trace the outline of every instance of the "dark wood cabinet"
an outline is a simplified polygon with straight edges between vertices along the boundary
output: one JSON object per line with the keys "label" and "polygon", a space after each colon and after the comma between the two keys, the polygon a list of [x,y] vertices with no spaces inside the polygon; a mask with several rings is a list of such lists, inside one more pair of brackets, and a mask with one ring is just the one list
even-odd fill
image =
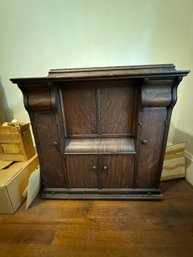
{"label": "dark wood cabinet", "polygon": [[133,183],[133,171],[134,157],[131,155],[123,154],[125,155],[102,155],[99,160],[99,173],[100,171],[99,177],[101,181],[101,187],[104,188],[128,188],[132,187]]}
{"label": "dark wood cabinet", "polygon": [[24,95],[25,106],[30,116],[40,162],[43,185],[42,198],[82,199],[161,199],[162,195],[159,186],[160,178],[172,109],[176,101],[176,95],[177,87],[183,77],[187,75],[189,71],[183,70],[176,70],[172,64],[166,65],[155,65],[73,69],[51,70],[46,78],[23,78],[11,79],[12,82],[18,84]]}
{"label": "dark wood cabinet", "polygon": [[69,187],[72,188],[98,188],[98,157],[95,155],[78,155],[74,154],[76,155],[68,155],[66,158],[66,163],[67,171],[69,182]]}

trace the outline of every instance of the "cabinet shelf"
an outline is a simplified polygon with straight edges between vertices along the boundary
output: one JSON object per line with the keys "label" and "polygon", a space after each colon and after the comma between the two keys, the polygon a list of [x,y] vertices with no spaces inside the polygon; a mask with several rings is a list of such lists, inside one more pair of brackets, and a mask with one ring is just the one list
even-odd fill
{"label": "cabinet shelf", "polygon": [[67,138],[65,141],[65,154],[135,154],[135,147],[133,138],[129,137],[125,138],[90,138],[84,139],[86,138],[77,139]]}

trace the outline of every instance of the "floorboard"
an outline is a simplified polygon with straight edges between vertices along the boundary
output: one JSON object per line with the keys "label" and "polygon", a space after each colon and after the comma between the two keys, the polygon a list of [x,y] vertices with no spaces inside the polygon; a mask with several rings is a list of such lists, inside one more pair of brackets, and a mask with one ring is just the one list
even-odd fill
{"label": "floorboard", "polygon": [[0,256],[12,257],[30,257],[34,256],[57,257],[63,256],[72,257],[100,257],[179,257],[184,256],[189,257],[193,257],[193,189],[185,180],[174,180],[176,181],[162,182],[161,187],[164,194],[164,201],[133,201],[73,200],[44,200],[37,198],[29,210],[25,210],[25,202],[15,215],[0,215]]}

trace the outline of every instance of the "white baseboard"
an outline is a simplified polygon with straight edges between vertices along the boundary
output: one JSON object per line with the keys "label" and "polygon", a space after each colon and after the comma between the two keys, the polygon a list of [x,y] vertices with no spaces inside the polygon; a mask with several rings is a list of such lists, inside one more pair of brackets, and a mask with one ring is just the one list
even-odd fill
{"label": "white baseboard", "polygon": [[193,184],[193,156],[190,152],[186,151],[185,150],[186,164],[186,179],[192,186]]}

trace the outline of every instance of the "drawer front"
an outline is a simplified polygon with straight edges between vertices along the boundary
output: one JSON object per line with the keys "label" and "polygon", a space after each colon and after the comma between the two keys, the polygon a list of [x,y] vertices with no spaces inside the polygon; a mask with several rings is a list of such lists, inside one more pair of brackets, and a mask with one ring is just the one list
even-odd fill
{"label": "drawer front", "polygon": [[67,155],[66,158],[67,173],[68,175],[69,186],[73,188],[97,188],[98,186],[98,156],[96,155]]}
{"label": "drawer front", "polygon": [[132,187],[133,183],[133,178],[134,160],[134,156],[132,155],[101,155],[100,158],[100,183],[103,188],[123,188]]}

